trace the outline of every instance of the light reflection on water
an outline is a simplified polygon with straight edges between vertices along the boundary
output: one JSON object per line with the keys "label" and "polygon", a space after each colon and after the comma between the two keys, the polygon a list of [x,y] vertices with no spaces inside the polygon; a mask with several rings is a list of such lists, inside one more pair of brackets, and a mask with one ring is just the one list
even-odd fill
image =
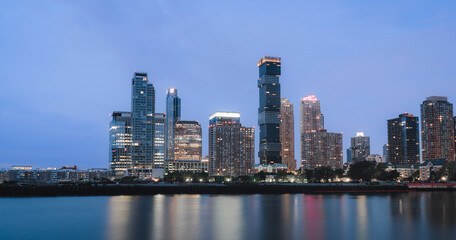
{"label": "light reflection on water", "polygon": [[366,195],[306,195],[302,194],[290,195],[168,195],[142,196],[84,197],[39,198],[0,198],[0,239],[113,239],[117,240],[130,239],[456,239],[456,193],[451,192],[413,193]]}

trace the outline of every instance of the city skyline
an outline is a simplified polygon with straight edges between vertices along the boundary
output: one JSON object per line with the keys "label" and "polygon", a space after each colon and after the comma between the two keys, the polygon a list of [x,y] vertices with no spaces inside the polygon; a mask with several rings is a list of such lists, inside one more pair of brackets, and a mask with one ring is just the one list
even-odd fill
{"label": "city skyline", "polygon": [[[344,149],[348,148],[349,138],[360,130],[371,137],[371,153],[381,154],[383,144],[387,143],[387,120],[406,112],[420,117],[420,103],[428,96],[447,96],[449,102],[456,102],[452,91],[456,86],[451,68],[456,51],[453,45],[454,15],[446,9],[454,9],[454,3],[426,4],[404,3],[391,5],[361,4],[354,6],[333,3],[329,5],[295,3],[295,10],[284,9],[282,4],[268,4],[259,11],[248,11],[241,8],[234,19],[227,15],[217,16],[221,8],[231,12],[235,7],[217,3],[179,6],[165,3],[161,5],[147,4],[140,12],[154,8],[154,13],[128,18],[124,14],[140,7],[108,6],[113,12],[99,15],[98,6],[81,3],[71,3],[74,18],[64,18],[61,22],[52,21],[62,16],[58,9],[68,9],[68,5],[57,3],[54,9],[47,9],[30,1],[28,8],[19,3],[2,3],[1,23],[5,34],[10,36],[2,46],[0,77],[7,80],[1,82],[0,101],[5,103],[1,111],[2,132],[9,138],[0,138],[3,155],[0,162],[1,168],[17,164],[27,164],[39,167],[74,165],[85,167],[104,167],[108,165],[106,152],[109,115],[112,111],[129,111],[131,73],[136,70],[147,72],[156,90],[156,112],[165,113],[165,90],[174,86],[185,103],[182,109],[184,118],[201,121],[203,133],[203,155],[207,156],[207,115],[213,112],[227,110],[239,112],[243,115],[243,125],[257,127],[258,90],[256,85],[257,71],[255,63],[262,56],[280,56],[282,60],[281,96],[289,99],[297,113],[300,98],[313,93],[326,103],[322,106],[327,127],[344,133]],[[276,13],[280,20],[272,25],[282,36],[272,43],[254,41],[242,36],[255,36],[260,32],[273,33],[265,27],[247,23],[265,13]],[[190,22],[163,21],[163,26],[141,24],[142,20],[153,22],[153,15],[164,17],[181,15]],[[143,29],[144,39],[118,38],[118,34],[128,36],[137,29]],[[21,9],[33,17],[26,19],[18,19],[11,16],[15,9]],[[108,19],[119,18],[120,26],[97,32],[110,24]],[[67,33],[59,34],[63,27],[79,30],[77,37]],[[192,26],[194,33],[185,32],[186,25],[202,22],[202,27]],[[299,139],[295,133],[295,154],[299,163]],[[38,17],[32,10],[39,9],[49,14],[47,18]],[[233,36],[228,39],[220,29],[230,28]],[[381,25],[381,29],[371,30],[364,23]],[[195,18],[187,12],[188,7],[202,17]],[[375,9],[377,15],[358,14],[358,9],[371,14]],[[34,27],[45,34],[36,37]],[[240,3],[243,7],[250,8],[254,3]],[[411,90],[407,97],[401,94],[406,88]],[[336,30],[340,23],[345,25],[344,31]],[[92,20],[93,29],[83,29]],[[78,13],[87,12],[87,21]],[[298,123],[295,117],[295,132],[299,132]],[[16,19],[11,26],[5,19]],[[22,73],[20,85],[16,75]],[[223,71],[231,64],[230,73]],[[311,14],[317,9],[323,14]],[[85,151],[73,152],[74,147]],[[227,39],[216,45],[210,43]],[[307,14],[295,15],[302,10]],[[209,27],[211,34],[203,32]],[[209,24],[212,19],[217,27]],[[326,16],[331,13],[331,22]],[[37,25],[30,24],[33,18]]]}

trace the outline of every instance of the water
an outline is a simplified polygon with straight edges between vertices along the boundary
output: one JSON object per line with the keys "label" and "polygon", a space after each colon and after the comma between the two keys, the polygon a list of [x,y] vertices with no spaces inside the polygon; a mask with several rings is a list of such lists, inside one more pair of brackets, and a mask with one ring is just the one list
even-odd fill
{"label": "water", "polygon": [[418,192],[412,193],[365,195],[307,195],[303,194],[287,195],[176,195],[91,197],[13,198],[0,198],[0,239],[162,239],[339,239],[456,239],[456,192]]}

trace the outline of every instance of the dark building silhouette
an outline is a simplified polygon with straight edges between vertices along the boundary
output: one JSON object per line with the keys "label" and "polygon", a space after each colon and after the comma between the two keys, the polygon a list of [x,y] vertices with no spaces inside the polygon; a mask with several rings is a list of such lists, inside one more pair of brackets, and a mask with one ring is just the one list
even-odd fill
{"label": "dark building silhouette", "polygon": [[281,103],[279,78],[281,74],[281,57],[264,57],[258,61],[259,73],[258,83],[259,93],[258,123],[260,128],[260,133],[259,156],[261,164],[282,164],[281,154],[280,129],[280,111]]}
{"label": "dark building silhouette", "polygon": [[396,118],[387,120],[388,136],[388,143],[389,147],[388,156],[388,161],[394,165],[399,164],[408,164],[415,165],[420,163],[419,126],[419,122],[418,117],[405,113]]}

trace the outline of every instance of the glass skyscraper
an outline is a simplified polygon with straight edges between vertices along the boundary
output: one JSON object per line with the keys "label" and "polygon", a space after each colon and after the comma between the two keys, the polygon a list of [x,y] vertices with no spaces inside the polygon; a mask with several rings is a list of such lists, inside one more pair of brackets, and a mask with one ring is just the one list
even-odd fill
{"label": "glass skyscraper", "polygon": [[165,124],[166,120],[165,115],[164,113],[155,113],[155,117],[154,119],[155,123],[154,148],[154,168],[164,168],[165,164]]}
{"label": "glass skyscraper", "polygon": [[419,122],[418,117],[405,113],[406,114],[402,114],[397,118],[387,120],[388,132],[388,144],[389,148],[388,155],[388,161],[394,165],[399,164],[403,164],[418,165],[420,161],[419,128]]}
{"label": "glass skyscraper", "polygon": [[131,111],[132,135],[132,145],[131,150],[132,164],[133,168],[153,168],[154,148],[154,128],[155,98],[155,91],[153,85],[148,80],[147,73],[141,73],[135,72],[132,81],[132,92],[131,96],[132,100]]}
{"label": "glass skyscraper", "polygon": [[177,89],[171,88],[167,90],[166,110],[165,139],[165,146],[166,150],[165,153],[165,157],[166,161],[174,161],[174,126],[178,120],[179,122],[181,118],[181,99],[177,95]]}
{"label": "glass skyscraper", "polygon": [[421,128],[422,132],[423,156],[423,161],[435,159],[445,159],[448,161],[454,161],[455,142],[453,108],[453,104],[447,101],[447,97],[435,96],[430,96],[421,105],[421,117],[422,121]]}
{"label": "glass skyscraper", "polygon": [[282,164],[281,154],[280,131],[280,111],[281,103],[279,78],[281,74],[281,57],[263,57],[257,64],[259,71],[258,85],[259,91],[258,123],[260,128],[259,155],[261,165],[262,164]]}
{"label": "glass skyscraper", "polygon": [[116,112],[118,111],[112,113],[112,119],[110,123],[109,134],[109,151],[110,169],[112,174],[117,178],[123,177],[127,169],[131,167],[132,164],[131,159],[131,146],[132,142],[131,125],[131,112]]}

